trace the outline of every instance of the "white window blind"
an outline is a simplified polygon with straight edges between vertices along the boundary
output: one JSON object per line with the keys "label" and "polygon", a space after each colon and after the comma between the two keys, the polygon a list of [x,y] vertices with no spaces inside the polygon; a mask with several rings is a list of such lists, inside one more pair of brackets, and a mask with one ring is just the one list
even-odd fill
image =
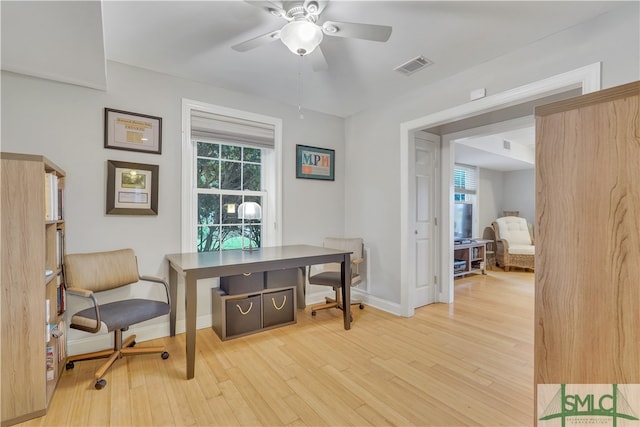
{"label": "white window blind", "polygon": [[471,166],[462,164],[455,164],[454,169],[454,183],[455,193],[470,194],[476,194],[477,188],[477,169],[475,166]]}
{"label": "white window blind", "polygon": [[191,135],[192,139],[211,141],[223,141],[231,143],[239,143],[244,144],[258,148],[268,148],[273,149],[275,145],[275,137],[274,126],[271,124],[258,122],[235,117],[231,117],[202,111],[192,110],[191,119]]}

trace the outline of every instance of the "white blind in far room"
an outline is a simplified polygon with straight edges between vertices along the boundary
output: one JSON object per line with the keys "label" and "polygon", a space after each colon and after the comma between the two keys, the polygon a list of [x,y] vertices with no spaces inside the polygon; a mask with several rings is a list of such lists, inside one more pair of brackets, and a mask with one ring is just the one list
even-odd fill
{"label": "white blind in far room", "polygon": [[455,164],[454,169],[454,183],[455,193],[470,194],[476,194],[477,188],[477,168],[474,166],[459,164]]}

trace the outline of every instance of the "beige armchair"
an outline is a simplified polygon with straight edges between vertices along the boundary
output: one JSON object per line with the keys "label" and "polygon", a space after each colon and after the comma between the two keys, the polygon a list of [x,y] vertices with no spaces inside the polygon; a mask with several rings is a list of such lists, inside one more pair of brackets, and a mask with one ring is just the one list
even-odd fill
{"label": "beige armchair", "polygon": [[534,258],[535,250],[533,232],[532,228],[525,218],[513,216],[507,216],[496,219],[492,224],[496,237],[496,261],[498,265],[503,267],[505,271],[509,271],[509,267],[517,267],[534,270]]}

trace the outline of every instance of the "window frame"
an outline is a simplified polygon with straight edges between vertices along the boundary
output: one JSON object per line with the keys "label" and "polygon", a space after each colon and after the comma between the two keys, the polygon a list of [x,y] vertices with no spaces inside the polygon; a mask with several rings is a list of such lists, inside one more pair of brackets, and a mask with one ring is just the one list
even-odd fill
{"label": "window frame", "polygon": [[[477,236],[479,232],[479,226],[478,197],[480,181],[480,168],[476,166],[460,163],[454,163],[453,174],[453,198],[452,203],[457,203],[472,204],[472,231],[474,236]],[[465,187],[455,187],[457,169],[465,172]],[[470,172],[472,175],[473,186],[467,187],[467,176]],[[462,195],[460,200],[456,199],[458,195]]]}
{"label": "window frame", "polygon": [[[182,98],[182,155],[181,240],[181,252],[197,252],[197,197],[198,193],[195,181],[195,173],[197,169],[197,151],[191,137],[191,119],[192,111],[196,110],[270,124],[274,126],[274,149],[262,149],[262,167],[263,181],[261,190],[266,191],[265,201],[263,208],[263,226],[262,246],[280,246],[282,241],[282,229],[280,225],[282,220],[282,119]],[[239,145],[226,143],[220,140],[220,144]]]}

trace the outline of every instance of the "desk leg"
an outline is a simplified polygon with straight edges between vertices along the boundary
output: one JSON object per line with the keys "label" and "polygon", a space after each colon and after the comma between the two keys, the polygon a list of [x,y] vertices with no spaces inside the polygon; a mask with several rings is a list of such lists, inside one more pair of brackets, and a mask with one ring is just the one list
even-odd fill
{"label": "desk leg", "polygon": [[351,279],[351,267],[350,254],[345,254],[344,260],[341,264],[342,292],[343,311],[344,329],[348,330],[350,329],[351,309],[350,299]]}
{"label": "desk leg", "polygon": [[196,344],[196,324],[197,302],[197,281],[187,272],[185,279],[185,299],[186,343],[187,369],[187,379],[194,379]]}
{"label": "desk leg", "polygon": [[170,336],[175,336],[176,332],[177,294],[178,281],[177,276],[177,272],[170,263],[169,265],[169,288],[171,304],[170,311]]}

